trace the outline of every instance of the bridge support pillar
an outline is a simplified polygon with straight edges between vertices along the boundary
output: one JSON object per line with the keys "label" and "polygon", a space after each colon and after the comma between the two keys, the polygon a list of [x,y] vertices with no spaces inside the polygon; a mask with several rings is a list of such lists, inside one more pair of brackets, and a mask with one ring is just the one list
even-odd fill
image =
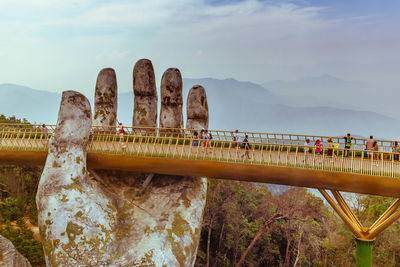
{"label": "bridge support pillar", "polygon": [[356,240],[356,267],[372,267],[372,253],[373,243],[377,235],[389,226],[395,221],[400,218],[400,210],[397,209],[400,207],[400,199],[397,199],[381,216],[371,227],[364,227],[347,204],[341,194],[337,191],[331,190],[332,195],[336,201],[323,189],[319,189],[320,192],[331,206],[342,219],[353,233]]}
{"label": "bridge support pillar", "polygon": [[355,237],[356,243],[356,267],[372,267],[372,254],[373,242],[375,241],[368,240],[364,240],[356,238]]}

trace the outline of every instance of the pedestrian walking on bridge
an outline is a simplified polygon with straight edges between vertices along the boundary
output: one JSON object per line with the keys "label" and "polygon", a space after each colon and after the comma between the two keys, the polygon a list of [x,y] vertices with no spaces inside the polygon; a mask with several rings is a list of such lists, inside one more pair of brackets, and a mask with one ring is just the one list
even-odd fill
{"label": "pedestrian walking on bridge", "polygon": [[198,133],[199,132],[195,131],[193,137],[193,145],[194,147],[198,147],[199,145],[199,138]]}
{"label": "pedestrian walking on bridge", "polygon": [[333,155],[333,151],[334,147],[333,143],[332,138],[330,138],[327,140],[328,144],[327,156],[332,157]]}
{"label": "pedestrian walking on bridge", "polygon": [[250,152],[250,147],[248,139],[248,135],[245,135],[245,139],[244,139],[242,144],[242,148],[246,149],[245,150],[244,155],[243,153],[242,158],[246,157],[245,156],[249,159],[250,159],[249,150]]}
{"label": "pedestrian walking on bridge", "polygon": [[234,134],[233,135],[233,140],[235,143],[233,144],[237,147],[239,147],[239,143],[240,139],[239,131],[236,129]]}
{"label": "pedestrian walking on bridge", "polygon": [[42,126],[42,132],[44,143],[43,141],[44,145],[46,145],[48,144],[48,129],[44,123]]}
{"label": "pedestrian walking on bridge", "polygon": [[398,161],[399,160],[400,148],[397,141],[396,140],[392,146],[392,152],[394,153],[393,155],[393,159]]}
{"label": "pedestrian walking on bridge", "polygon": [[318,139],[317,140],[315,143],[316,149],[316,153],[317,155],[321,155],[323,151],[323,146],[322,142]]}
{"label": "pedestrian walking on bridge", "polygon": [[345,145],[344,156],[349,156],[350,154],[351,145],[352,141],[353,138],[351,137],[350,133],[347,133],[347,136],[343,137],[345,140]]}
{"label": "pedestrian walking on bridge", "polygon": [[368,139],[366,143],[366,147],[368,158],[369,159],[373,158],[373,154],[375,139],[374,141],[372,134],[369,139]]}

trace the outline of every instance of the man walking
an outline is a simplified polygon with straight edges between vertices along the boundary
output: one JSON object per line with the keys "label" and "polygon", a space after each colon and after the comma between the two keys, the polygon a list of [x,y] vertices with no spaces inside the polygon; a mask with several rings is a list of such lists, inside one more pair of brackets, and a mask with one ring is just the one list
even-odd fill
{"label": "man walking", "polygon": [[352,141],[353,138],[351,137],[350,133],[347,133],[347,136],[343,137],[345,140],[345,145],[344,156],[349,156],[350,154],[351,145]]}
{"label": "man walking", "polygon": [[366,143],[366,147],[368,158],[369,159],[373,158],[373,152],[372,152],[374,149],[374,145],[375,139],[374,141],[373,136],[370,136],[370,140],[369,138]]}
{"label": "man walking", "polygon": [[249,160],[250,158],[249,152],[250,148],[250,147],[248,139],[248,135],[245,135],[245,140],[244,138],[242,146],[245,150],[244,155],[243,153],[242,158],[244,158],[246,156]]}

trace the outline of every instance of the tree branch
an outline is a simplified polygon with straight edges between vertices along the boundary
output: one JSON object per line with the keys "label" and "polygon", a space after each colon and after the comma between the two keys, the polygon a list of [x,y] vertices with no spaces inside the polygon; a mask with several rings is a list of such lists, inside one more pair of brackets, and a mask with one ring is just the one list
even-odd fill
{"label": "tree branch", "polygon": [[255,236],[246,250],[241,257],[239,261],[236,265],[236,267],[238,267],[242,266],[247,255],[255,244],[258,239],[263,235],[267,227],[273,223],[279,220],[286,219],[284,220],[288,219],[287,217],[281,214],[275,213],[270,219],[266,220]]}

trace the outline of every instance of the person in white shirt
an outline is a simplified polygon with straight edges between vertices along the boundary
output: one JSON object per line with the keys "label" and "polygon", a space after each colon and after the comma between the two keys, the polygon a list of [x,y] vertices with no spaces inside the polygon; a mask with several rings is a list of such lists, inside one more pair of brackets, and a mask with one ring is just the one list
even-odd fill
{"label": "person in white shirt", "polygon": [[310,139],[307,138],[305,141],[304,146],[305,146],[304,149],[305,154],[308,154],[310,151],[310,147],[307,146],[310,146]]}
{"label": "person in white shirt", "polygon": [[235,143],[236,141],[235,146],[237,147],[239,146],[240,136],[238,130],[235,130],[235,133],[233,135]]}

